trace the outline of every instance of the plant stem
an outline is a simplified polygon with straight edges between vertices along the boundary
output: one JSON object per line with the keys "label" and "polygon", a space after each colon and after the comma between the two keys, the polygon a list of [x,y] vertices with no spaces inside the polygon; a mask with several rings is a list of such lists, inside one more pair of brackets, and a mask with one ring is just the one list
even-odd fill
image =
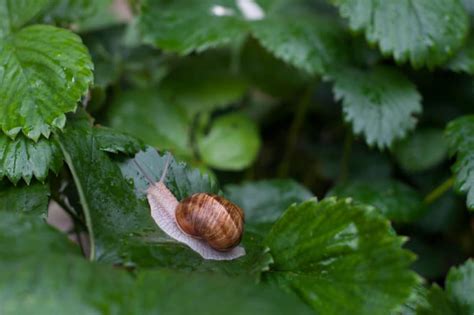
{"label": "plant stem", "polygon": [[340,171],[339,180],[340,182],[344,182],[347,180],[349,172],[349,167],[350,157],[352,152],[353,136],[352,132],[349,129],[346,133],[344,141],[343,151],[343,155],[341,160]]}
{"label": "plant stem", "polygon": [[306,114],[308,108],[310,103],[313,90],[313,86],[312,84],[307,87],[302,96],[298,105],[289,131],[287,140],[286,147],[283,158],[278,168],[278,177],[287,177],[289,173],[289,169],[294,151]]}
{"label": "plant stem", "polygon": [[449,190],[451,189],[454,183],[454,177],[451,177],[438,186],[425,197],[424,202],[427,206],[431,204],[443,195]]}
{"label": "plant stem", "polygon": [[55,137],[63,153],[64,159],[69,168],[77,190],[82,207],[83,212],[85,219],[85,221],[89,235],[89,242],[90,246],[89,259],[90,261],[94,261],[96,259],[95,254],[95,238],[90,211],[89,205],[83,188],[81,183],[78,179],[77,173],[75,169],[72,157],[66,149],[61,141],[59,141],[59,137]]}

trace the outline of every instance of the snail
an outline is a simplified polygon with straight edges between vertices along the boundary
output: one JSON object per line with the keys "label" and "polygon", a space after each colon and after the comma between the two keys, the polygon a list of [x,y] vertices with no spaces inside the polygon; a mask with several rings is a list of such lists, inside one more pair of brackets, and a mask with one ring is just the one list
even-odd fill
{"label": "snail", "polygon": [[245,255],[245,249],[239,245],[243,234],[244,218],[244,212],[239,207],[223,197],[207,193],[196,193],[179,202],[166,186],[164,182],[170,163],[170,155],[168,155],[160,180],[156,182],[149,178],[137,161],[133,160],[138,168],[148,180],[150,184],[147,190],[147,198],[150,205],[151,215],[157,225],[168,235],[178,241],[185,244],[206,259],[215,260],[232,260]]}

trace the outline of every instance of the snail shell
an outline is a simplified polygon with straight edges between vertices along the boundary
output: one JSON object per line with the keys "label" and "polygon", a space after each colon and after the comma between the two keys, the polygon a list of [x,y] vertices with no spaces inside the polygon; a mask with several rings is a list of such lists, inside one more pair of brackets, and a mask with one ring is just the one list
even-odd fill
{"label": "snail shell", "polygon": [[207,193],[197,193],[181,201],[176,208],[176,222],[182,231],[193,237],[203,239],[214,249],[220,251],[227,251],[237,246],[240,242],[242,237],[244,222],[244,214],[241,208],[224,198],[220,196]]}

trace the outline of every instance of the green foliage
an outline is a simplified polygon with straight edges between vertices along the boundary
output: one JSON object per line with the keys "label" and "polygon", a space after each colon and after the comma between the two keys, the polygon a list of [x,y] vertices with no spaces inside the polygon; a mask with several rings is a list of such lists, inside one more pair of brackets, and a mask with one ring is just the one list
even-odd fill
{"label": "green foliage", "polygon": [[37,25],[24,28],[16,32],[0,37],[0,60],[2,65],[0,69],[0,98],[3,104],[0,119],[0,125],[5,134],[14,137],[21,131],[28,137],[36,141],[42,135],[48,138],[53,128],[63,128],[66,120],[65,113],[75,110],[78,100],[84,95],[92,81],[92,63],[86,49],[78,36],[66,30],[44,25]]}
{"label": "green foliage", "polygon": [[474,38],[470,35],[465,46],[457,53],[455,57],[452,58],[448,64],[449,69],[453,71],[460,72],[464,72],[470,74],[474,74]]}
{"label": "green foliage", "polygon": [[[262,14],[256,18],[249,17],[245,10],[233,1],[223,0],[218,2],[206,0],[197,2],[175,1],[171,3],[166,1],[145,1],[140,21],[141,30],[145,41],[153,44],[160,48],[182,54],[188,54],[194,51],[200,52],[216,46],[233,43],[238,43],[250,32],[261,44],[276,56],[288,63],[312,73],[325,73],[329,67],[341,62],[341,58],[346,58],[344,52],[338,48],[344,44],[345,36],[338,24],[319,16],[297,17],[288,16],[283,6],[276,2],[269,6],[269,1],[252,2],[261,10]],[[187,28],[192,25],[197,31],[189,32]]]}
{"label": "green foliage", "polygon": [[399,62],[409,61],[416,68],[425,65],[432,67],[442,64],[457,50],[461,47],[469,29],[468,17],[459,0],[448,1],[438,0],[408,0],[401,2],[395,2],[380,0],[369,1],[359,0],[329,0],[338,6],[341,15],[349,20],[350,28],[356,31],[364,31],[367,39],[371,43],[378,45],[382,53],[392,55]]}
{"label": "green foliage", "polygon": [[100,149],[107,152],[114,153],[123,153],[132,155],[144,148],[143,144],[135,138],[125,133],[122,133],[112,129],[105,127],[98,127],[93,129],[94,138],[97,142]]}
{"label": "green foliage", "polygon": [[449,296],[451,296],[455,303],[461,307],[463,313],[469,314],[474,312],[474,297],[471,293],[473,292],[474,288],[474,261],[471,259],[464,264],[458,268],[453,267],[450,271],[447,277],[446,290]]}
{"label": "green foliage", "polygon": [[0,212],[9,212],[24,211],[39,216],[39,215],[43,216],[47,215],[47,211],[49,200],[49,188],[46,184],[35,183],[28,186],[10,187],[0,184]]}
{"label": "green foliage", "polygon": [[431,288],[427,298],[429,304],[420,306],[418,314],[456,314],[465,315],[471,314],[474,310],[474,299],[472,295],[472,291],[474,287],[474,263],[471,259],[458,268],[455,267],[451,268],[448,274],[446,282],[446,291],[444,291],[436,285]]}
{"label": "green foliage", "polygon": [[155,91],[149,90],[131,90],[119,95],[115,101],[108,115],[111,127],[128,132],[150,145],[161,148],[170,150],[179,155],[189,156],[191,153],[189,146],[189,131],[190,125],[185,113],[181,108],[168,103],[162,96]]}
{"label": "green foliage", "polygon": [[51,2],[50,0],[40,0],[36,1],[32,0],[2,0],[0,3],[0,37],[6,37],[8,34],[18,30],[26,23],[46,9]]}
{"label": "green foliage", "polygon": [[364,135],[368,144],[382,148],[391,146],[396,139],[404,138],[407,132],[414,129],[417,121],[413,116],[422,112],[421,98],[414,85],[395,69],[378,67],[369,72],[351,69],[335,74],[335,80],[334,91],[336,98],[342,100],[345,120],[351,122],[355,133]]}
{"label": "green foliage", "polygon": [[297,94],[303,85],[310,80],[308,75],[299,71],[296,67],[289,65],[277,58],[267,51],[255,40],[248,40],[242,50],[242,61],[241,63],[242,71],[252,84],[252,85],[273,96],[287,98],[289,98]]}
{"label": "green foliage", "polygon": [[271,226],[283,213],[287,208],[293,204],[302,202],[313,197],[312,193],[299,184],[291,180],[267,180],[256,182],[249,182],[239,185],[229,185],[224,188],[225,196],[245,210],[246,222],[251,224],[251,227],[256,227],[255,232],[261,233],[268,230]]}
{"label": "green foliage", "polygon": [[164,269],[142,272],[134,279],[124,271],[112,267],[87,262],[79,257],[77,250],[58,232],[47,226],[43,222],[12,213],[0,211],[0,241],[4,244],[11,244],[9,248],[2,246],[0,250],[2,257],[0,276],[0,296],[2,300],[0,310],[1,314],[47,314],[68,312],[74,314],[102,314],[110,312],[117,314],[182,314],[191,311],[195,314],[220,314],[224,308],[228,314],[287,314],[295,310],[299,314],[310,314],[308,308],[298,301],[297,297],[266,285],[249,285],[245,278],[232,279],[221,275],[205,274],[195,274]]}
{"label": "green foliage", "polygon": [[[474,210],[474,118],[472,114],[474,5],[471,0],[277,0],[146,0],[142,1],[88,0],[0,0],[0,258],[0,314],[393,314],[472,314],[474,282],[474,238],[470,208]],[[207,260],[160,229],[152,215],[146,189],[163,177],[163,183],[179,201],[199,192],[223,196],[242,208],[245,220],[241,243],[246,255],[230,261]],[[174,200],[162,204],[171,216]],[[467,195],[467,201],[450,191],[452,187]]]}
{"label": "green foliage", "polygon": [[473,160],[474,150],[474,116],[464,116],[449,123],[446,130],[446,134],[452,154],[456,154],[457,160],[452,169],[455,175],[456,181],[455,185],[460,192],[467,193],[467,204],[470,209],[474,209],[474,164]]}
{"label": "green foliage", "polygon": [[50,170],[57,174],[62,165],[62,154],[56,142],[52,140],[40,139],[37,143],[29,139],[22,135],[18,135],[14,141],[5,135],[0,135],[0,178],[6,177],[12,182],[16,184],[22,179],[29,184],[33,177],[44,182],[48,175]]}
{"label": "green foliage", "polygon": [[429,129],[419,130],[412,135],[398,143],[394,147],[394,154],[397,161],[402,169],[408,172],[420,172],[425,171],[441,163],[446,158],[448,151],[447,142],[442,131],[443,130]]}
{"label": "green foliage", "polygon": [[[209,0],[190,2],[179,0],[181,1],[144,1],[142,8],[142,12],[139,23],[144,40],[166,50],[176,52],[182,54],[187,54],[193,51],[201,51],[214,47],[230,43],[242,37],[245,33],[247,26],[243,17],[233,1],[228,0],[214,1]],[[188,28],[195,28],[191,33]],[[159,33],[155,30],[161,30]],[[223,11],[222,15],[218,14]]]}
{"label": "green foliage", "polygon": [[271,272],[267,274],[269,280],[294,290],[318,313],[331,314],[349,313],[368,314],[386,314],[407,299],[418,278],[406,269],[414,257],[408,252],[400,248],[404,240],[392,234],[390,224],[378,214],[375,208],[354,204],[348,199],[329,198],[320,202],[311,201],[291,206],[272,228],[265,241],[274,259],[274,263],[271,267]]}
{"label": "green foliage", "polygon": [[343,62],[346,57],[343,50],[339,48],[344,45],[345,36],[342,29],[338,24],[319,16],[306,16],[297,18],[290,16],[285,18],[279,16],[265,19],[255,23],[252,28],[253,34],[260,42],[260,43],[277,57],[294,66],[305,70],[310,73],[325,73],[337,64]]}
{"label": "green foliage", "polygon": [[147,213],[144,203],[137,199],[131,186],[128,182],[123,180],[119,166],[112,162],[105,152],[100,151],[100,146],[92,127],[87,119],[79,119],[71,123],[62,135],[58,136],[58,141],[74,181],[78,193],[90,239],[90,260],[119,261],[119,245],[123,238],[140,229],[152,226],[150,217]]}
{"label": "green foliage", "polygon": [[178,104],[184,109],[188,116],[192,118],[198,113],[209,112],[219,108],[224,108],[229,105],[242,99],[247,89],[247,83],[244,77],[235,71],[232,71],[232,62],[229,55],[221,53],[210,53],[196,56],[192,56],[185,59],[176,66],[170,72],[163,80],[160,92],[164,95],[169,98],[172,104]]}
{"label": "green foliage", "polygon": [[205,163],[214,168],[224,170],[241,170],[251,165],[256,158],[260,147],[260,138],[257,127],[251,120],[244,116],[239,114],[233,114],[222,116],[213,121],[209,131],[206,133],[198,133],[197,140],[200,155]]}
{"label": "green foliage", "polygon": [[120,22],[120,17],[113,14],[113,0],[52,0],[51,6],[49,8],[41,18],[45,23],[53,23],[58,25],[69,26],[74,29],[83,32],[93,30],[99,28],[117,24]]}
{"label": "green foliage", "polygon": [[330,193],[330,195],[353,198],[357,201],[362,203],[371,205],[378,209],[387,218],[396,222],[409,222],[417,219],[426,211],[421,197],[414,189],[402,183],[395,181],[375,181],[354,181],[336,186]]}

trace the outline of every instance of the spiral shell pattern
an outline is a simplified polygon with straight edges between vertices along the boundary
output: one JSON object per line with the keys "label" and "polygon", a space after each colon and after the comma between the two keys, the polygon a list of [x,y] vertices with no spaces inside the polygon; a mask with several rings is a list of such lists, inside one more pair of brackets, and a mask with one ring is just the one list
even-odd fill
{"label": "spiral shell pattern", "polygon": [[214,249],[220,251],[227,251],[233,248],[239,244],[242,237],[244,222],[244,214],[241,208],[221,196],[205,193],[197,193],[181,201],[176,209],[176,221],[179,227],[186,233],[193,237],[203,239]]}

